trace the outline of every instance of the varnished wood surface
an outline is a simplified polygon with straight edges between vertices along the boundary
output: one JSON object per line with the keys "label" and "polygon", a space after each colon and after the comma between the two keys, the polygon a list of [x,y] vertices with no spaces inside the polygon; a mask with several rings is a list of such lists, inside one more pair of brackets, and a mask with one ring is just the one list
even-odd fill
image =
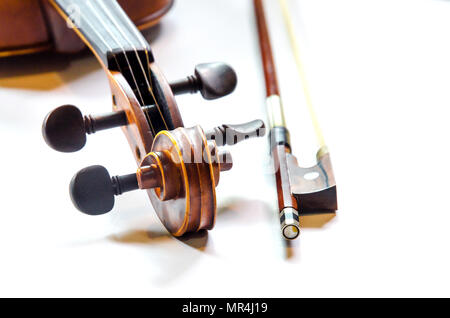
{"label": "varnished wood surface", "polygon": [[279,89],[277,79],[276,69],[271,46],[270,37],[266,21],[264,9],[262,0],[254,0],[254,6],[258,30],[259,41],[262,58],[266,87],[266,92],[267,96],[279,95]]}
{"label": "varnished wood surface", "polygon": [[27,0],[23,1],[11,0],[2,0],[0,3],[0,55],[13,54],[12,50],[21,53],[22,51],[47,46],[50,40],[46,25],[46,20],[39,1],[35,1]]}
{"label": "varnished wood surface", "polygon": [[[0,3],[0,57],[29,54],[53,49],[58,52],[65,53],[73,53],[82,50],[84,47],[83,43],[73,34],[72,30],[68,29],[65,22],[51,9],[47,0],[2,0]],[[158,23],[164,14],[166,14],[173,4],[173,0],[119,0],[118,2],[141,30],[148,28]]]}
{"label": "varnished wood surface", "polygon": [[[152,149],[152,153],[143,160],[141,167],[154,163],[162,166],[163,186],[157,189],[148,189],[147,191],[153,206],[162,223],[175,237],[205,229],[209,230],[214,227],[216,215],[216,194],[215,187],[218,182],[220,165],[214,164],[213,158],[209,152],[212,148],[214,153],[218,152],[215,142],[207,142],[203,130],[198,126],[190,128],[179,128],[170,132],[164,131],[157,135]],[[155,162],[155,153],[158,158],[160,162]]]}

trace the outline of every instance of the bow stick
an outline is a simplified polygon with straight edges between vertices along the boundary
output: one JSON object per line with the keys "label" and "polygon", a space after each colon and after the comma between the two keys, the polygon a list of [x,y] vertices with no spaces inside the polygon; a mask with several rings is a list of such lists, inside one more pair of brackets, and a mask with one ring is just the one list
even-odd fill
{"label": "bow stick", "polygon": [[302,63],[301,63],[299,46],[297,42],[287,5],[284,0],[280,0],[284,18],[293,50],[297,66],[302,82],[307,104],[319,142],[320,148],[316,155],[317,163],[312,167],[307,168],[299,166],[296,158],[292,153],[291,143],[285,120],[283,107],[279,89],[269,33],[262,0],[254,0],[254,5],[256,17],[262,61],[265,79],[267,109],[270,127],[270,143],[271,155],[273,160],[278,198],[279,215],[282,233],[285,238],[291,240],[297,238],[300,232],[299,215],[333,213],[337,210],[337,204],[336,185],[329,153],[319,126],[312,104]]}

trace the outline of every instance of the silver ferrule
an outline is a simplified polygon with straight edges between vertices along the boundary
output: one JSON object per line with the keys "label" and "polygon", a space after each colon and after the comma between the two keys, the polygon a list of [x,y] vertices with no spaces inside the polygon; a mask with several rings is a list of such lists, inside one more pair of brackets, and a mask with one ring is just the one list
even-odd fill
{"label": "silver ferrule", "polygon": [[300,232],[300,228],[298,211],[292,207],[288,207],[283,209],[280,213],[280,221],[282,233],[284,238],[288,240],[292,240],[297,238],[299,236]]}

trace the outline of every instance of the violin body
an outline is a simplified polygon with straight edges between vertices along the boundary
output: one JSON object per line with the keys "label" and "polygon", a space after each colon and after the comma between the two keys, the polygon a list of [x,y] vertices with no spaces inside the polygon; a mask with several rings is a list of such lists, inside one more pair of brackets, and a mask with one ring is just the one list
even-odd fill
{"label": "violin body", "polygon": [[[0,57],[30,54],[46,51],[55,51],[59,53],[75,53],[83,50],[85,46],[78,36],[68,28],[66,23],[47,0],[0,0]],[[153,26],[159,22],[163,15],[167,13],[173,4],[174,0],[118,0],[120,5],[140,30],[144,30]]]}

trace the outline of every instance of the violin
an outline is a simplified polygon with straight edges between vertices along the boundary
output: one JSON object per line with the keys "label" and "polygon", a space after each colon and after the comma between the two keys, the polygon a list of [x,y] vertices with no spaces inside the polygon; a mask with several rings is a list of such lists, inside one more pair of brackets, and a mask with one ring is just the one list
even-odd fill
{"label": "violin", "polygon": [[70,184],[70,196],[76,208],[82,212],[91,215],[99,215],[111,211],[114,205],[115,197],[126,192],[140,189],[147,192],[153,207],[162,223],[172,235],[179,236],[204,229],[213,229],[216,213],[216,189],[221,172],[232,169],[231,154],[222,146],[233,145],[243,140],[264,135],[264,122],[258,120],[238,125],[223,125],[206,132],[199,126],[185,128],[174,95],[200,92],[204,99],[209,100],[223,97],[234,91],[237,83],[237,75],[231,67],[223,63],[209,63],[196,66],[194,74],[183,79],[168,83],[157,65],[151,47],[116,0],[50,0],[53,6],[97,57],[108,77],[111,89],[112,112],[101,115],[83,115],[79,109],[72,105],[63,105],[50,112],[44,120],[42,131],[46,143],[55,150],[62,152],[73,152],[81,150],[87,142],[86,136],[104,130],[121,127],[127,139],[138,166],[137,171],[127,175],[111,177],[106,168],[96,165],[80,170],[73,178]]}
{"label": "violin", "polygon": [[[75,53],[80,51],[85,48],[83,41],[73,32],[67,27],[65,22],[47,0],[2,0],[0,3],[0,57],[29,54],[53,50],[59,53]],[[174,0],[119,0],[118,2],[123,9],[140,30],[144,30],[156,25],[165,14],[169,11],[173,4]],[[71,10],[77,10],[74,8],[69,8]]]}

